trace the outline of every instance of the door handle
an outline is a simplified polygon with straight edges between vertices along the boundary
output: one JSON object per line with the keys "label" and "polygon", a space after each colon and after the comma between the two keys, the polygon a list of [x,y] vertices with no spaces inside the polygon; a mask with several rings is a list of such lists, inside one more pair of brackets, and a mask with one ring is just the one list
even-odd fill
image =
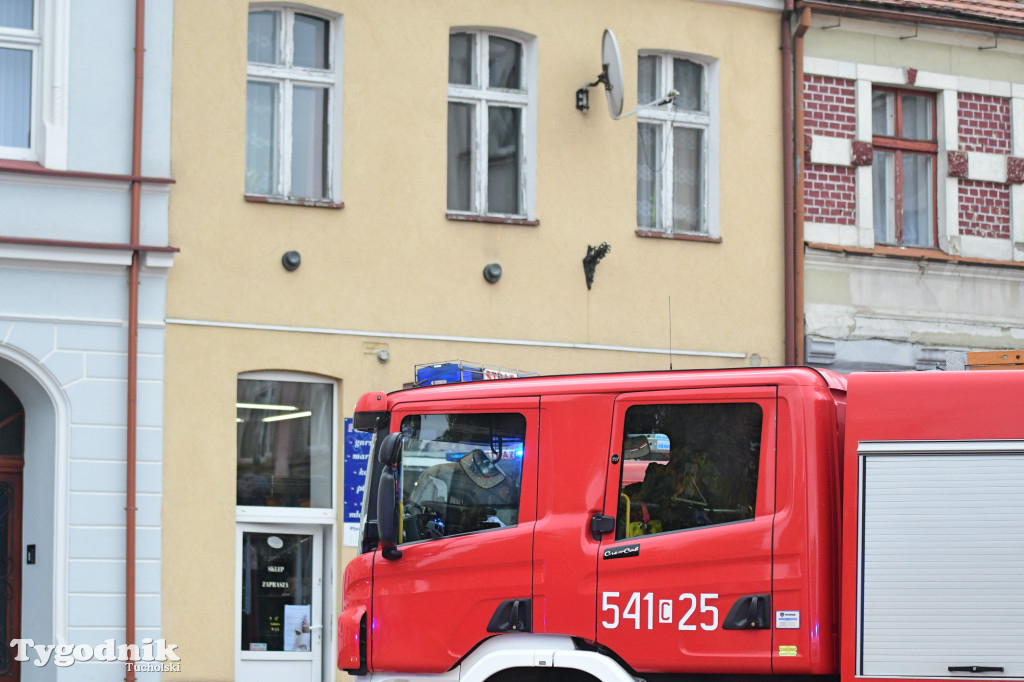
{"label": "door handle", "polygon": [[310,628],[310,630],[321,629],[323,629],[323,625],[311,625]]}
{"label": "door handle", "polygon": [[735,602],[722,624],[722,628],[726,630],[743,630],[770,629],[770,594],[761,594],[742,597]]}
{"label": "door handle", "polygon": [[615,527],[615,517],[600,514],[596,514],[591,518],[590,525],[590,529],[592,537],[595,541],[600,541],[603,535],[614,531]]}

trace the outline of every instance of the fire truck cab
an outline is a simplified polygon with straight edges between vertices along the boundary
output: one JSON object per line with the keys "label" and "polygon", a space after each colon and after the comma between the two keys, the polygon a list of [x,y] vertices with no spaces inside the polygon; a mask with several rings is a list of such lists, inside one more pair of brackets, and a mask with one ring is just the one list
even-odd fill
{"label": "fire truck cab", "polygon": [[[376,433],[364,500],[360,555],[346,568],[338,647],[338,668],[377,680],[630,680],[675,674],[951,678],[961,666],[987,668],[986,676],[1021,677],[1024,672],[1024,637],[1024,625],[1000,625],[1001,646],[954,652],[962,622],[940,625],[917,620],[946,611],[899,596],[917,580],[904,570],[917,553],[944,551],[941,536],[916,537],[912,518],[923,513],[956,519],[948,499],[936,502],[928,472],[938,457],[967,457],[957,470],[968,476],[979,455],[1010,483],[998,499],[1009,546],[989,556],[1005,563],[1000,586],[1024,598],[1020,577],[1024,548],[1024,430],[1018,413],[1024,401],[1024,373],[919,373],[844,376],[807,368],[756,368],[512,379],[366,394],[356,408],[355,427]],[[957,617],[976,624],[978,616],[963,595],[948,595]],[[1012,618],[1016,610],[986,602],[985,616]],[[953,571],[962,578],[985,561],[968,558]],[[884,641],[902,641],[911,653],[889,652]],[[915,658],[915,641],[927,649],[928,665]],[[887,600],[903,610],[887,615]],[[971,531],[956,536],[970,547]],[[929,581],[950,577],[940,569]]]}

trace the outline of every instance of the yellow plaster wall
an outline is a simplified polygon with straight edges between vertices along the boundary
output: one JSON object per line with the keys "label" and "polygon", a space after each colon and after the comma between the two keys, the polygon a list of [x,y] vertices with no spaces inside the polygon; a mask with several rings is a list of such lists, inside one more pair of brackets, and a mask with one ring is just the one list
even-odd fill
{"label": "yellow plaster wall", "polygon": [[[665,348],[669,342],[668,297],[672,296],[673,348],[755,354],[776,363],[783,355],[782,184],[779,16],[771,12],[688,0],[523,2],[471,1],[325,0],[312,6],[343,15],[343,210],[248,203],[244,199],[247,2],[175,1],[170,242],[179,248],[169,280],[166,363],[163,606],[164,635],[183,658],[178,680],[230,680],[234,676],[235,560],[235,392],[238,373],[269,368],[321,374],[339,381],[338,425],[365,390],[394,390],[412,379],[412,365],[458,357],[547,373],[667,368],[667,355],[523,345],[505,345],[180,325],[175,319],[547,342]],[[635,106],[637,50],[656,49],[707,55],[720,59],[721,244],[636,237],[636,119],[610,120],[601,89],[592,89],[590,113],[574,110],[574,91],[600,71],[600,40],[604,28],[614,29],[623,55],[627,111]],[[445,188],[448,33],[452,26],[497,27],[532,33],[538,40],[537,228],[458,222],[445,219]],[[581,262],[588,245],[610,242],[612,252],[598,265],[593,290],[587,291]],[[675,357],[674,367],[746,366],[748,358]],[[505,275],[497,285],[487,285],[480,272],[490,262],[501,262]],[[302,254],[302,266],[292,274],[280,267],[281,255],[292,248]],[[392,360],[382,365],[374,353],[385,346]]]}

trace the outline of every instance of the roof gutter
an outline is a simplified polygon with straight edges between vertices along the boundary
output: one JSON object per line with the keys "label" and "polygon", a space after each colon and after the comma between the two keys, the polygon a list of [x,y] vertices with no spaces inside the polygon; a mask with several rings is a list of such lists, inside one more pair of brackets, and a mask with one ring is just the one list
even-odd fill
{"label": "roof gutter", "polygon": [[858,18],[901,22],[914,24],[939,26],[1014,37],[1024,38],[1024,25],[1012,25],[991,20],[981,20],[941,16],[918,11],[909,11],[848,5],[835,3],[824,0],[798,0],[796,7],[813,9],[827,14]]}

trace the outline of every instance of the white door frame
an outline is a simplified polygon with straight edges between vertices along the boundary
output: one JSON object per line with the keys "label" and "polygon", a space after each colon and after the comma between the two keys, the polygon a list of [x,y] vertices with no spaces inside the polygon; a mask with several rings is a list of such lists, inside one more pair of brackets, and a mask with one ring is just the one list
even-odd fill
{"label": "white door frame", "polygon": [[[265,671],[267,680],[295,679],[294,672],[288,673],[289,663],[305,663],[310,671],[310,682],[321,682],[323,673],[324,641],[324,608],[327,592],[323,572],[324,562],[325,526],[318,524],[309,525],[236,523],[235,616],[235,634],[234,641],[236,678],[255,681],[265,679],[260,673]],[[313,537],[313,550],[311,571],[312,585],[310,624],[310,652],[275,651],[242,651],[241,646],[242,622],[242,603],[243,537],[244,533],[295,535],[307,535]]]}

